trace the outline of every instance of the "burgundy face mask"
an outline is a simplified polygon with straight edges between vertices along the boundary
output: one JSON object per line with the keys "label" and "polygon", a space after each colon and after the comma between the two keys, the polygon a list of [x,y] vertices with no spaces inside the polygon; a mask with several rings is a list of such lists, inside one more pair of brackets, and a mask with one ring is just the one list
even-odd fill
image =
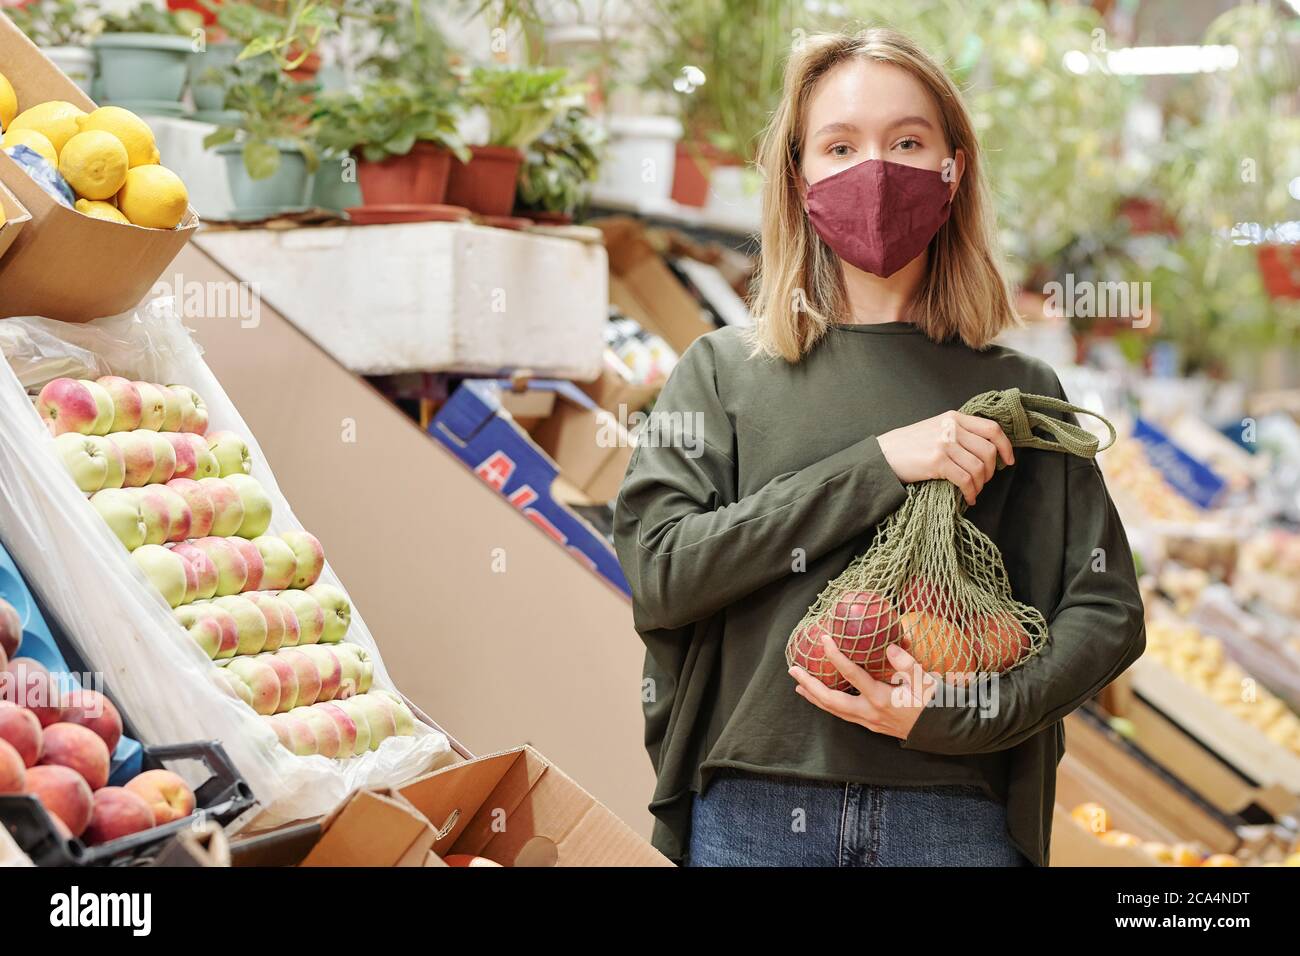
{"label": "burgundy face mask", "polygon": [[808,186],[805,202],[807,213],[815,231],[839,258],[864,271],[886,278],[895,273],[923,252],[951,212],[949,184],[940,172],[871,158]]}

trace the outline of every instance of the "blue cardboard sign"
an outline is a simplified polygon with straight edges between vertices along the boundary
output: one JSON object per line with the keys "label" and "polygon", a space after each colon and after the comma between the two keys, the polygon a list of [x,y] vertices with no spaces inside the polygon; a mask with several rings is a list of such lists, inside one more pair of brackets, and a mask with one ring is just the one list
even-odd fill
{"label": "blue cardboard sign", "polygon": [[[469,466],[473,472],[574,557],[630,597],[631,591],[613,550],[607,540],[551,494],[551,487],[559,472],[558,467],[501,406],[500,395],[510,382],[487,379],[468,379],[459,386],[428,426],[429,433]],[[555,380],[529,381],[529,389],[549,389],[585,407],[594,407],[590,399],[570,382]]]}
{"label": "blue cardboard sign", "polygon": [[1149,461],[1178,493],[1200,507],[1209,508],[1216,502],[1226,486],[1226,480],[1210,468],[1177,445],[1157,427],[1144,419],[1139,418],[1134,422],[1133,436],[1143,444]]}

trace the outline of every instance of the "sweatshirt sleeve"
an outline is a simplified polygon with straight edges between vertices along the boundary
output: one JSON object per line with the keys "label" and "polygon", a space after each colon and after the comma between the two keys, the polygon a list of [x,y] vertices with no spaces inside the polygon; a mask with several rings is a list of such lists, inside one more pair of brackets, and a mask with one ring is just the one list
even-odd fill
{"label": "sweatshirt sleeve", "polygon": [[1064,593],[1048,620],[1048,646],[1022,666],[996,677],[996,707],[954,706],[925,708],[902,747],[947,755],[993,752],[1013,747],[1068,715],[1125,670],[1145,649],[1144,615],[1132,555],[1124,530],[1095,461],[1071,459],[1066,465],[1065,492],[1066,512]]}
{"label": "sweatshirt sleeve", "polygon": [[716,351],[706,335],[688,348],[663,389],[639,438],[614,510],[614,544],[633,594],[634,620],[638,631],[680,627],[705,618],[792,571],[794,549],[802,549],[809,562],[873,527],[905,502],[907,492],[885,460],[875,436],[868,436],[799,470],[778,475],[754,493],[738,498],[733,424],[717,392]]}

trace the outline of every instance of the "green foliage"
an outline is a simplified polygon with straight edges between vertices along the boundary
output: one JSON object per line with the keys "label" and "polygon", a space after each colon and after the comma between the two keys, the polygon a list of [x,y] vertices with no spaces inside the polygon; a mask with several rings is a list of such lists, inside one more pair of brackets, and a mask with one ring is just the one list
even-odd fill
{"label": "green foliage", "polygon": [[343,0],[288,0],[278,5],[284,12],[277,12],[257,3],[204,0],[205,6],[216,13],[219,26],[244,45],[239,58],[245,60],[269,54],[283,70],[296,70],[305,62],[326,35],[337,32],[340,28],[340,18],[346,8]]}
{"label": "green foliage", "polygon": [[526,208],[571,214],[585,202],[587,186],[597,179],[605,137],[602,126],[594,121],[585,108],[575,107],[568,110],[525,150],[525,160],[520,172],[519,199]]}
{"label": "green foliage", "polygon": [[488,115],[490,131],[489,145],[526,149],[566,110],[583,103],[584,86],[570,82],[567,69],[488,67],[474,67],[461,90],[467,103],[482,107]]}
{"label": "green foliage", "polygon": [[187,35],[203,26],[201,16],[193,11],[172,11],[158,8],[147,3],[142,3],[124,13],[107,14],[102,19],[102,33],[139,33],[161,35]]}
{"label": "green foliage", "polygon": [[677,91],[688,138],[707,142],[724,151],[752,160],[758,137],[780,97],[783,65],[799,28],[806,28],[809,20],[796,0],[655,0],[655,10],[648,23],[651,34],[648,45],[658,53],[651,65],[649,82],[660,89]]}
{"label": "green foliage", "polygon": [[239,126],[222,126],[205,138],[204,145],[209,148],[235,141],[242,142],[245,167],[250,177],[256,180],[272,177],[279,168],[281,147],[297,150],[306,158],[309,170],[314,172],[319,163],[311,117],[312,106],[304,97],[315,88],[311,85],[292,81],[271,56],[261,56],[235,63],[228,75],[226,107],[242,114]]}
{"label": "green foliage", "polygon": [[318,97],[314,119],[317,128],[316,137],[321,148],[338,153],[357,152],[367,161],[380,162],[390,157],[408,154],[418,141],[431,142],[453,151],[463,163],[471,156],[457,133],[455,115],[447,103],[435,97],[430,90],[395,81],[377,81],[368,85],[359,93],[335,93]]}
{"label": "green foliage", "polygon": [[446,96],[455,89],[455,76],[451,69],[452,48],[432,17],[428,0],[375,0],[354,16],[370,25],[374,49],[359,63],[359,73],[370,78],[383,81],[398,81],[437,91],[439,95]]}
{"label": "green foliage", "polygon": [[94,9],[74,0],[36,0],[23,6],[4,7],[4,12],[26,36],[38,45],[43,47],[87,45],[93,37],[96,26],[96,14]]}

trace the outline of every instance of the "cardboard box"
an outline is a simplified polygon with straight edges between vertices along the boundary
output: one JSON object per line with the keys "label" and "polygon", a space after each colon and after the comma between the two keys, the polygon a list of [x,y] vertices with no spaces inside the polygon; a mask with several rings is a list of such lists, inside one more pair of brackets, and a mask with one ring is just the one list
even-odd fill
{"label": "cardboard box", "polygon": [[600,407],[616,415],[620,415],[622,411],[629,413],[644,409],[659,393],[664,382],[645,384],[633,382],[631,371],[610,349],[606,349],[601,376],[594,381],[580,384],[581,389]]}
{"label": "cardboard box", "polygon": [[449,766],[387,791],[365,790],[355,793],[323,823],[321,838],[301,865],[308,866],[446,866],[441,858],[453,853],[481,856],[507,866],[672,866],[669,861],[533,747],[525,746]]}
{"label": "cardboard box", "polygon": [[462,854],[483,856],[508,866],[669,866],[673,865],[623,822],[534,748],[525,746],[441,769],[398,788],[398,792],[438,827],[438,838],[432,849],[439,856]]}
{"label": "cardboard box", "polygon": [[23,229],[31,221],[31,216],[4,185],[0,182],[0,207],[4,214],[4,221],[0,226],[0,260],[4,257],[7,250],[16,240]]}
{"label": "cardboard box", "polygon": [[[543,752],[638,833],[648,837],[654,820],[646,808],[654,788],[654,771],[643,746],[644,722],[639,696],[626,690],[639,683],[646,649],[635,632],[628,595],[562,552],[451,452],[367,383],[347,369],[265,302],[256,327],[220,316],[186,315],[208,363],[253,430],[296,514],[322,541],[333,565],[379,642],[385,662],[406,696],[434,716],[474,753],[494,753],[526,742]],[[184,249],[171,269],[187,281],[210,287],[239,281],[192,243]],[[340,421],[354,426],[356,442],[340,441]],[[292,383],[268,389],[267,382]]]}
{"label": "cardboard box", "polygon": [[[463,382],[430,423],[428,432],[444,444],[481,479],[510,502],[557,543],[629,597],[630,590],[611,544],[567,506],[611,499],[616,494],[631,454],[631,441],[619,424],[568,381],[531,381],[529,388],[556,392],[557,400],[551,415],[535,428],[564,463],[564,468],[503,407],[502,396],[510,392],[510,382],[472,378]],[[596,441],[602,428],[618,436],[614,447],[600,447]]]}
{"label": "cardboard box", "polygon": [[[35,314],[77,323],[135,308],[196,229],[199,220],[191,208],[176,230],[156,230],[93,219],[61,205],[33,181],[14,160],[0,152],[0,182],[9,188],[32,216],[0,263],[0,317]],[[51,100],[64,100],[88,111],[96,105],[28,40],[7,17],[0,16],[0,60],[23,109]]]}
{"label": "cardboard box", "polygon": [[614,217],[594,223],[604,231],[611,275],[609,300],[646,329],[659,335],[680,355],[700,336],[714,330],[715,326],[704,318],[705,310],[675,276],[646,237],[640,223],[632,219]]}
{"label": "cardboard box", "polygon": [[1186,838],[1169,830],[1134,805],[1127,794],[1120,791],[1091,767],[1067,753],[1058,766],[1050,861],[1051,866],[1158,866],[1162,864],[1138,848],[1113,846],[1105,843],[1070,816],[1070,809],[1086,802],[1097,802],[1105,808],[1110,818],[1110,829],[1134,834],[1144,840],[1170,844],[1181,842]]}

